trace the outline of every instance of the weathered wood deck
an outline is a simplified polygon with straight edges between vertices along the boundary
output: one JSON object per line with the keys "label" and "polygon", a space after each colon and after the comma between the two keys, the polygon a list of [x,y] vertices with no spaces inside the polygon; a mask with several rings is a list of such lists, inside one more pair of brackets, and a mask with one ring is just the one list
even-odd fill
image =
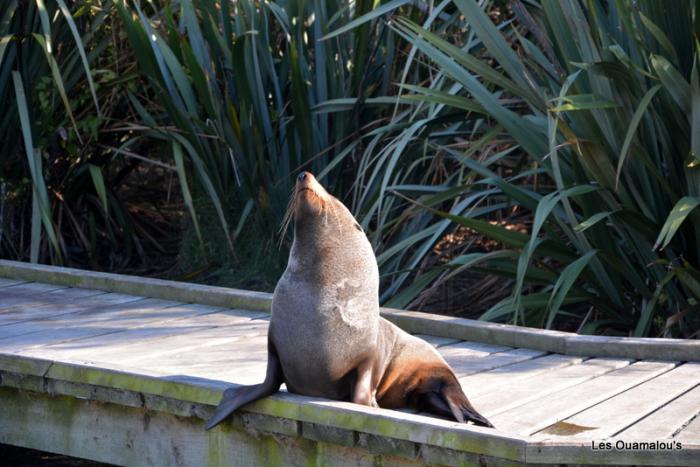
{"label": "weathered wood deck", "polygon": [[[224,386],[261,382],[265,371],[269,294],[0,261],[0,442],[126,465],[394,465],[434,463],[455,465],[548,464],[631,464],[700,465],[700,341],[605,338],[535,330],[385,309],[384,316],[435,345],[453,367],[474,405],[498,427],[494,430],[459,424],[415,413],[384,410],[281,393],[258,402],[210,432],[203,431],[204,420],[211,414]],[[619,449],[617,442],[656,442],[655,449]]]}

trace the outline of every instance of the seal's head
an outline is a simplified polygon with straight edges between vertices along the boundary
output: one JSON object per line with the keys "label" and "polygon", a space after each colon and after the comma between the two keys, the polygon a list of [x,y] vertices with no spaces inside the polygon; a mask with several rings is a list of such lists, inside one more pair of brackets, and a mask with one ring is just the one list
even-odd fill
{"label": "seal's head", "polygon": [[297,219],[306,216],[312,216],[321,215],[328,209],[330,204],[335,200],[316,179],[310,172],[304,171],[298,175],[295,187],[295,192],[293,198],[295,205],[294,217]]}
{"label": "seal's head", "polygon": [[304,172],[299,174],[296,181],[295,189],[289,204],[282,226],[282,233],[286,232],[289,224],[293,218],[297,227],[303,226],[318,229],[328,230],[345,229],[349,228],[362,233],[361,228],[347,208],[337,199],[328,193],[325,189],[310,172]]}
{"label": "seal's head", "polygon": [[294,237],[287,267],[283,278],[278,284],[294,283],[294,294],[299,293],[298,283],[314,284],[306,293],[319,293],[323,289],[325,294],[335,294],[337,289],[345,289],[347,284],[362,285],[369,303],[367,306],[378,307],[378,269],[373,249],[364,231],[344,204],[326,191],[311,173],[303,172],[297,176],[295,188],[282,227],[282,240],[290,223],[294,219]]}

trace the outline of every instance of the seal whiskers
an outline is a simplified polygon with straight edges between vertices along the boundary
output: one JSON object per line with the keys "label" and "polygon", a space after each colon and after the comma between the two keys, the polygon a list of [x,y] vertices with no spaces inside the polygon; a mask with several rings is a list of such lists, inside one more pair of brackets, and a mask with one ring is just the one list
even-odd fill
{"label": "seal whiskers", "polygon": [[297,202],[297,198],[296,187],[291,196],[280,227],[279,234],[279,242],[281,247],[283,241],[286,236],[287,231],[290,224],[294,217],[294,213],[296,209]]}

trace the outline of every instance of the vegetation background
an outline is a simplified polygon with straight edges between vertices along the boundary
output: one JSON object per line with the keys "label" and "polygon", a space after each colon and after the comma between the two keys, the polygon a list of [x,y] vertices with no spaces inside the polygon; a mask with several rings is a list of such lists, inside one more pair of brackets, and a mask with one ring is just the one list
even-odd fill
{"label": "vegetation background", "polygon": [[278,229],[297,173],[309,169],[356,214],[375,248],[383,280],[381,300],[385,305],[587,333],[698,338],[700,334],[700,144],[699,0],[444,1],[246,0],[4,0],[0,6],[0,208],[0,257],[257,289],[271,290],[285,265],[290,238],[279,238]]}

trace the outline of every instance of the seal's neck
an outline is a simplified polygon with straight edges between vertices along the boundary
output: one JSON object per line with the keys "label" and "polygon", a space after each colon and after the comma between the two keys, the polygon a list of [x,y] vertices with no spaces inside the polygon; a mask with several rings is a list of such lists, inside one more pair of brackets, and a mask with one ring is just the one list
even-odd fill
{"label": "seal's neck", "polygon": [[340,232],[334,232],[333,226],[315,219],[311,221],[296,222],[294,228],[294,239],[290,253],[289,267],[294,271],[317,269],[323,262],[325,257],[333,254],[333,252],[339,244],[338,239],[341,238]]}

